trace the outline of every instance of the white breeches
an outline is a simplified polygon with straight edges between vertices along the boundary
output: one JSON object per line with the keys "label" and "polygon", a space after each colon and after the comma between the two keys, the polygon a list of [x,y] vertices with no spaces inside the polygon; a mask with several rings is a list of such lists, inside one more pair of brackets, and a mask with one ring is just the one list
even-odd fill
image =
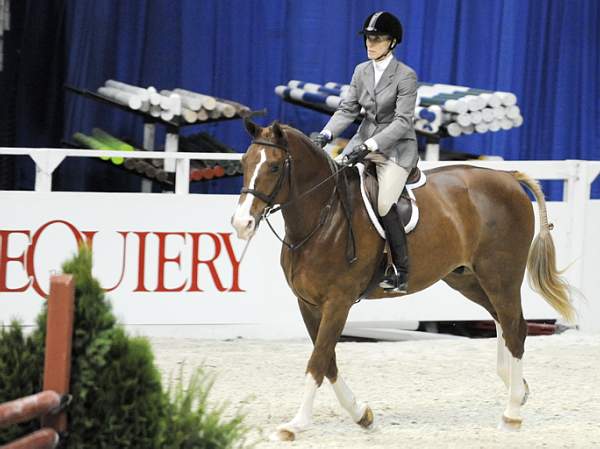
{"label": "white breeches", "polygon": [[378,214],[382,217],[388,213],[393,204],[397,202],[409,175],[408,171],[394,162],[388,159],[383,163],[377,163],[376,168],[379,188],[378,197]]}

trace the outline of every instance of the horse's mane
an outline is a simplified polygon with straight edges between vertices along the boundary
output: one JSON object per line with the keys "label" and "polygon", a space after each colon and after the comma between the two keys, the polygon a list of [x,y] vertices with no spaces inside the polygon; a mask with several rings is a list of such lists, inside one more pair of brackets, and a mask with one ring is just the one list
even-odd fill
{"label": "horse's mane", "polygon": [[311,139],[302,132],[295,128],[290,125],[284,124],[279,124],[286,134],[290,134],[294,136],[294,137],[298,139],[316,155],[323,157],[323,156],[328,157],[323,150],[316,145],[314,143]]}

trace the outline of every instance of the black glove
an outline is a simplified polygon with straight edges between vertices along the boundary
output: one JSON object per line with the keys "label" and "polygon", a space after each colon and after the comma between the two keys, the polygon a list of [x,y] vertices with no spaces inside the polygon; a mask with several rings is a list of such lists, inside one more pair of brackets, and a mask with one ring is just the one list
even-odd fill
{"label": "black glove", "polygon": [[345,156],[344,160],[345,164],[350,165],[354,165],[362,161],[370,152],[368,148],[364,143],[353,148],[351,152]]}
{"label": "black glove", "polygon": [[330,142],[330,140],[327,135],[323,134],[324,133],[321,133],[314,135],[311,139],[315,144],[321,148],[325,148],[326,144]]}

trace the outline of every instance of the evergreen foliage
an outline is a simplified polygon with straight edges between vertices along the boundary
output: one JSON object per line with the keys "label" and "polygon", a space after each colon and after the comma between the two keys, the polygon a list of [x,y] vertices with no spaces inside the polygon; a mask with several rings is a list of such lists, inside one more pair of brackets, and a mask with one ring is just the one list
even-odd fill
{"label": "evergreen foliage", "polygon": [[[13,321],[9,327],[0,327],[0,404],[41,391],[43,364],[43,348],[35,345],[33,339],[25,337],[21,327],[17,321]],[[36,430],[40,427],[34,422],[27,422],[0,429],[0,446],[26,434]]]}
{"label": "evergreen foliage", "polygon": [[[74,276],[76,284],[76,304],[72,347],[71,392],[73,399],[68,409],[69,430],[66,449],[136,448],[143,449],[182,449],[186,448],[226,449],[235,447],[246,432],[239,415],[228,421],[220,419],[224,408],[209,409],[207,399],[211,384],[200,370],[194,373],[186,390],[180,383],[166,392],[162,389],[160,374],[154,364],[154,358],[148,339],[127,336],[123,328],[117,324],[111,306],[98,282],[92,276],[92,251],[82,247],[74,258],[63,265],[63,271]],[[46,330],[47,310],[45,305],[37,320],[37,328],[28,338],[24,337],[19,324],[15,322],[6,330],[2,329],[0,335],[0,403],[31,394],[42,390],[43,354]],[[0,432],[0,445],[39,428],[36,420],[19,426],[13,426]]]}

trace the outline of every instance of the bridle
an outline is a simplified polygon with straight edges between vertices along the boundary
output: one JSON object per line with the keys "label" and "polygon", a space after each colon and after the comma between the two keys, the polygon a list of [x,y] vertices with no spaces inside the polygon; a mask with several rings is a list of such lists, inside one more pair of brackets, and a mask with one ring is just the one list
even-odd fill
{"label": "bridle", "polygon": [[[250,189],[245,187],[241,189],[241,194],[251,194],[267,204],[260,217],[259,221],[264,218],[274,235],[287,247],[293,251],[299,248],[307,242],[313,237],[326,220],[331,210],[337,189],[337,175],[347,167],[345,166],[339,169],[334,161],[330,161],[330,167],[332,174],[314,186],[299,195],[284,203],[274,207],[274,201],[282,188],[286,175],[291,186],[291,180],[292,164],[293,160],[289,151],[286,146],[264,140],[253,140],[251,144],[261,145],[276,148],[283,151],[286,155],[283,168],[280,173],[276,183],[270,195],[255,189]],[[292,244],[281,238],[268,219],[270,215],[286,208],[303,197],[307,195],[335,176],[335,184],[330,197],[326,205],[321,211],[319,220],[316,226],[298,244]]]}
{"label": "bridle", "polygon": [[284,178],[288,171],[290,171],[292,159],[287,147],[271,142],[263,140],[253,140],[250,145],[260,145],[273,147],[284,151],[286,156],[284,162],[283,170],[280,171],[277,181],[271,193],[267,194],[258,190],[243,187],[240,192],[242,194],[249,193],[260,199],[267,204],[267,208],[264,210],[272,208],[274,200],[279,193],[283,185]]}

